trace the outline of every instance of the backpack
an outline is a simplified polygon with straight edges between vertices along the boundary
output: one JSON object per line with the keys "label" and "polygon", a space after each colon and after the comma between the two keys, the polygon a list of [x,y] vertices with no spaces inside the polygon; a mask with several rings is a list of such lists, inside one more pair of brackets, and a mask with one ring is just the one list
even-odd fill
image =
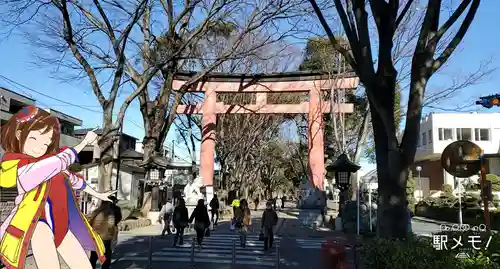
{"label": "backpack", "polygon": [[240,228],[243,227],[243,211],[238,207],[235,211],[234,224],[236,228]]}
{"label": "backpack", "polygon": [[241,216],[236,216],[238,217],[235,217],[234,223],[236,228],[242,228],[243,226],[243,220]]}

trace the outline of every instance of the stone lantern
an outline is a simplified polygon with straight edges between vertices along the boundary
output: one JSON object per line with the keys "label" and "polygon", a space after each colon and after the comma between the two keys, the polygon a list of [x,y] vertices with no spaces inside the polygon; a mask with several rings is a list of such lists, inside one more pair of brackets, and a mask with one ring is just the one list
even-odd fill
{"label": "stone lantern", "polygon": [[335,184],[337,188],[341,191],[339,205],[339,216],[342,212],[342,207],[345,201],[346,194],[345,192],[349,189],[350,185],[350,179],[352,173],[356,173],[361,167],[353,162],[349,160],[348,154],[342,153],[332,164],[327,166],[326,169],[329,172],[334,172],[335,176]]}

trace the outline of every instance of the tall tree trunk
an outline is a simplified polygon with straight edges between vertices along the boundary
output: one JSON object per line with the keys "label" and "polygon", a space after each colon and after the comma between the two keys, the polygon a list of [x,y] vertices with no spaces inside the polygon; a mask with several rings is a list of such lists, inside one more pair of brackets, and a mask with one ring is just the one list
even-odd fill
{"label": "tall tree trunk", "polygon": [[116,128],[114,128],[112,113],[113,106],[111,103],[104,107],[103,118],[103,123],[102,134],[98,142],[99,150],[99,156],[96,156],[99,158],[98,173],[99,174],[98,187],[99,192],[104,192],[112,190],[111,181],[113,169],[114,147],[116,139],[117,133]]}
{"label": "tall tree trunk", "polygon": [[[394,113],[385,113],[383,116],[377,109],[371,109],[372,123],[374,135],[378,181],[378,190],[379,198],[377,224],[377,232],[379,236],[389,238],[405,238],[407,234],[407,226],[406,197],[405,192],[406,186],[407,164],[398,144],[395,133]],[[388,76],[381,79],[375,85],[376,89],[372,90],[375,94],[377,92],[375,101],[383,107],[394,107],[395,79]],[[372,103],[369,104],[374,107]]]}
{"label": "tall tree trunk", "polygon": [[[148,134],[143,141],[143,161],[148,162],[152,156],[154,156],[157,151],[156,148],[157,148],[156,141],[154,134]],[[159,188],[156,184],[152,186],[151,197],[151,211],[155,212],[159,211]],[[150,180],[150,174],[151,168],[148,164],[145,168],[146,179]],[[156,121],[150,121],[154,126]]]}

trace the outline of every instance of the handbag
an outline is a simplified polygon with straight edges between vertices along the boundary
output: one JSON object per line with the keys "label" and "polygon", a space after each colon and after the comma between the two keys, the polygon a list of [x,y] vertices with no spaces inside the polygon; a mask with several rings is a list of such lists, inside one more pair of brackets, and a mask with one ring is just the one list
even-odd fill
{"label": "handbag", "polygon": [[203,236],[207,237],[210,237],[210,229],[206,229],[205,231],[205,235]]}
{"label": "handbag", "polygon": [[264,241],[265,237],[264,238],[264,234],[262,231],[259,233],[259,237],[258,240],[260,241]]}

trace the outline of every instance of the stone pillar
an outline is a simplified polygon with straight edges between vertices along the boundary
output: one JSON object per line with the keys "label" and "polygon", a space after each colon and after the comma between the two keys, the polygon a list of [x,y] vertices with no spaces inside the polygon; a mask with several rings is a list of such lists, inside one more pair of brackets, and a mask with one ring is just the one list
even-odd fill
{"label": "stone pillar", "polygon": [[155,212],[159,212],[160,210],[159,206],[160,196],[160,191],[158,186],[154,186],[152,187],[151,198],[151,211]]}
{"label": "stone pillar", "polygon": [[216,92],[212,89],[207,89],[205,92],[205,96],[202,108],[202,139],[200,153],[200,174],[203,180],[203,183],[206,188],[206,198],[208,202],[213,198],[213,184],[214,162],[215,147],[216,117]]}
{"label": "stone pillar", "polygon": [[324,133],[322,106],[323,103],[320,89],[313,88],[309,92],[309,103],[308,126],[308,141],[309,155],[308,162],[309,178],[314,187],[322,191],[324,182],[324,173],[325,169],[324,164]]}

